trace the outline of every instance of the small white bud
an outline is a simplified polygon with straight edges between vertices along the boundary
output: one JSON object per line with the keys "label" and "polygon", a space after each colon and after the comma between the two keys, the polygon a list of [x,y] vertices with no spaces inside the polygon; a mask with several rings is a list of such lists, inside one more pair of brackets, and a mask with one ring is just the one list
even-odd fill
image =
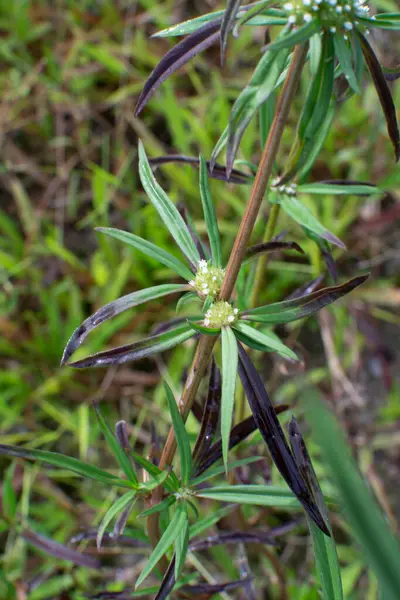
{"label": "small white bud", "polygon": [[351,22],[347,21],[344,24],[344,28],[349,31],[353,29],[353,24]]}
{"label": "small white bud", "polygon": [[294,15],[290,15],[288,18],[288,22],[289,24],[293,24],[296,23],[296,17]]}
{"label": "small white bud", "polygon": [[311,22],[312,20],[312,15],[309,13],[305,13],[303,16],[304,23],[305,22]]}
{"label": "small white bud", "polygon": [[232,315],[230,315],[227,320],[229,321],[227,322],[233,322],[235,319],[236,318]]}

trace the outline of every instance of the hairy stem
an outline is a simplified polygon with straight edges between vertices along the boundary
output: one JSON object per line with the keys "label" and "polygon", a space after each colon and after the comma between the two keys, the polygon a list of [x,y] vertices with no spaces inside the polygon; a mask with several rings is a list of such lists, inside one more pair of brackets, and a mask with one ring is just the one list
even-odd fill
{"label": "hairy stem", "polygon": [[[295,48],[287,75],[269,134],[262,155],[246,209],[230,257],[220,295],[220,300],[229,300],[233,291],[240,268],[266,191],[290,109],[299,81],[306,56],[307,46],[303,45]],[[182,417],[186,420],[195,399],[201,380],[204,375],[212,353],[217,337],[201,336],[186,382],[179,404]],[[176,442],[173,430],[171,427],[160,461],[160,468],[164,469],[171,465],[176,449]],[[148,523],[148,533],[153,546],[157,543],[160,537],[159,526],[159,513],[149,516]],[[162,489],[158,488],[152,493],[151,504],[158,503],[162,497]],[[164,558],[161,566],[165,567],[166,562]]]}

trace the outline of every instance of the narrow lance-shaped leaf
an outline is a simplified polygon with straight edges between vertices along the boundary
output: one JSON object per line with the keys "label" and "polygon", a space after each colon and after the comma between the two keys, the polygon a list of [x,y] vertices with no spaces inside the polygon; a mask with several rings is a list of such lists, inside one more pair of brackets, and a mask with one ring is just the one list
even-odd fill
{"label": "narrow lance-shaped leaf", "polygon": [[109,319],[119,314],[124,311],[148,301],[178,292],[183,292],[191,288],[181,284],[165,284],[144,289],[126,295],[105,305],[88,318],[74,331],[65,348],[61,361],[61,365],[65,364],[71,356],[82,343],[88,334],[94,329]]}
{"label": "narrow lance-shaped leaf", "polygon": [[262,436],[268,447],[274,463],[290,488],[301,503],[309,516],[326,535],[331,535],[318,508],[310,494],[293,457],[280,424],[264,386],[262,380],[241,344],[238,344],[239,354],[239,374],[255,421]]}
{"label": "narrow lance-shaped leaf", "polygon": [[176,206],[185,223],[186,226],[197,249],[201,260],[209,260],[210,256],[209,249],[202,243],[201,238],[197,231],[189,212],[183,202],[178,202]]}
{"label": "narrow lance-shaped leaf", "polygon": [[251,578],[244,578],[239,580],[223,583],[211,584],[205,583],[193,585],[187,585],[183,586],[182,590],[188,594],[190,594],[190,598],[203,597],[210,597],[213,595],[231,591],[247,585],[251,582]]}
{"label": "narrow lance-shaped leaf", "polygon": [[126,508],[126,506],[131,504],[135,497],[136,492],[134,491],[132,492],[128,492],[122,496],[115,502],[112,505],[106,513],[102,520],[97,533],[96,540],[97,548],[100,549],[103,537],[104,534],[109,524],[116,515]]}
{"label": "narrow lance-shaped leaf", "polygon": [[101,563],[97,558],[80,552],[70,548],[55,541],[47,538],[31,530],[24,529],[21,536],[30,544],[36,548],[56,558],[68,561],[80,566],[98,570],[101,568]]}
{"label": "narrow lance-shaped leaf", "polygon": [[269,252],[279,251],[286,250],[293,250],[302,254],[304,254],[304,252],[298,244],[294,242],[271,241],[269,242],[265,242],[254,245],[248,248],[245,255],[245,259],[248,260],[257,257],[261,254]]}
{"label": "narrow lance-shaped leaf", "polygon": [[132,488],[131,482],[121,479],[116,476],[101,469],[71,457],[56,453],[42,450],[33,450],[0,444],[0,455],[4,455],[12,457],[21,458],[46,462],[54,466],[74,472],[81,476],[96,480],[111,485]]}
{"label": "narrow lance-shaped leaf", "polygon": [[211,196],[211,192],[208,180],[208,171],[206,163],[203,157],[200,155],[200,179],[199,184],[204,216],[208,237],[210,244],[211,253],[213,265],[220,267],[222,266],[222,259],[220,237],[217,218],[216,216],[215,207]]}
{"label": "narrow lance-shaped leaf", "polygon": [[254,532],[230,531],[207,537],[208,538],[196,540],[190,543],[189,547],[191,551],[200,551],[214,547],[218,545],[225,545],[243,543],[259,543],[267,545],[275,545],[276,543],[270,535],[269,532]]}
{"label": "narrow lance-shaped leaf", "polygon": [[294,30],[283,38],[269,44],[265,49],[266,51],[279,50],[283,48],[291,48],[295,46],[303,43],[309,40],[311,36],[315,34],[319,29],[319,24],[315,18],[312,21]]}
{"label": "narrow lance-shaped leaf", "polygon": [[180,459],[182,484],[187,485],[191,476],[192,466],[191,450],[188,435],[186,431],[184,423],[173,394],[166,381],[164,384],[169,410],[171,417]]}
{"label": "narrow lance-shaped leaf", "polygon": [[357,32],[361,45],[364,58],[378,94],[387,125],[388,133],[393,145],[396,159],[397,162],[400,157],[400,135],[397,122],[396,111],[393,100],[392,95],[379,62],[374,52],[366,38],[357,29]]}
{"label": "narrow lance-shaped leaf", "polygon": [[[222,181],[237,184],[250,184],[252,180],[252,177],[245,173],[237,169],[232,169],[228,177],[225,165],[213,164],[212,170],[210,166],[211,162],[210,161],[206,161],[208,177]],[[181,155],[167,155],[149,159],[149,161],[152,166],[156,166],[170,163],[171,162],[175,162],[192,165],[197,167],[201,164],[199,158]]]}
{"label": "narrow lance-shaped leaf", "polygon": [[400,587],[400,574],[398,558],[400,554],[400,547],[364,481],[347,445],[342,432],[332,415],[324,408],[321,397],[316,389],[307,389],[305,399],[307,403],[306,417],[311,425],[313,435],[321,450],[324,462],[329,468],[332,479],[338,491],[340,502],[351,529],[359,544],[365,552],[367,559],[378,578],[382,590],[385,590],[385,598],[392,600],[397,600]]}
{"label": "narrow lance-shaped leaf", "polygon": [[279,203],[285,212],[299,224],[309,229],[319,236],[331,243],[343,249],[346,248],[343,242],[336,236],[323,226],[301,201],[294,196],[290,196],[285,194],[279,195]]}
{"label": "narrow lance-shaped leaf", "polygon": [[183,524],[176,539],[175,544],[175,578],[178,579],[181,572],[182,571],[188,550],[189,540],[189,522],[188,518],[187,509],[185,503],[181,501],[178,504],[177,509],[182,515]]}
{"label": "narrow lance-shaped leaf", "polygon": [[367,196],[382,193],[382,191],[376,186],[372,184],[359,181],[335,180],[330,181],[324,181],[308,184],[302,184],[297,187],[297,192],[301,193],[321,195],[348,195]]}
{"label": "narrow lance-shaped leaf", "polygon": [[232,422],[238,360],[238,355],[236,339],[230,327],[223,327],[221,333],[222,357],[222,386],[221,409],[221,429],[222,451],[225,468],[227,471],[228,465],[229,438]]}
{"label": "narrow lance-shaped leaf", "polygon": [[[251,415],[233,427],[230,434],[229,451],[243,441],[257,429],[257,426],[252,415]],[[209,451],[195,472],[195,477],[199,476],[211,467],[214,463],[222,458],[222,441],[218,440],[215,444],[212,445]],[[288,406],[286,405],[278,405],[274,407],[275,413],[278,414],[287,410]]]}
{"label": "narrow lance-shaped leaf", "polygon": [[283,508],[288,509],[298,509],[300,505],[298,500],[292,491],[283,486],[265,485],[221,485],[200,490],[195,494],[201,498],[212,499],[225,502],[241,504]]}
{"label": "narrow lance-shaped leaf", "polygon": [[136,107],[135,117],[141,112],[151,97],[161,84],[173,73],[195,56],[215,43],[220,38],[220,26],[221,20],[217,19],[205,24],[189,35],[170,50],[166,54],[151,73],[144,86]]}
{"label": "narrow lance-shaped leaf", "polygon": [[241,4],[242,0],[227,0],[226,8],[224,14],[221,26],[221,64],[223,64],[228,40],[228,36],[232,28],[234,23]]}
{"label": "narrow lance-shaped leaf", "polygon": [[[162,478],[164,472],[159,467],[143,456],[133,451],[131,453],[135,461],[136,462],[143,467],[146,472],[150,474],[154,478]],[[171,472],[162,483],[168,492],[173,493],[177,491],[180,485],[179,481],[175,474]]]}
{"label": "narrow lance-shaped leaf", "polygon": [[[273,92],[285,78],[285,67],[289,54],[290,50],[286,48],[281,50],[266,52],[261,58],[253,74],[249,83],[236,100],[233,106],[229,119],[227,145],[227,174],[230,175],[240,142],[246,129],[262,104],[267,101],[270,96]],[[212,156],[216,156],[217,146]],[[286,30],[279,37],[283,37]]]}
{"label": "narrow lance-shaped leaf", "polygon": [[325,288],[300,297],[293,298],[285,301],[259,307],[241,313],[241,318],[266,323],[287,323],[313,314],[347,294],[363,283],[370,275],[362,275],[354,278],[340,285]]}
{"label": "narrow lance-shaped leaf", "polygon": [[257,350],[261,346],[262,350],[267,351],[272,350],[283,356],[297,361],[297,355],[289,348],[282,343],[274,334],[270,334],[267,332],[262,332],[250,326],[243,322],[239,321],[234,326],[234,331],[243,335],[240,337],[246,341],[243,342],[252,347],[252,342],[257,343]]}
{"label": "narrow lance-shaped leaf", "polygon": [[148,561],[138,579],[134,588],[138,588],[151,572],[168,549],[174,544],[176,539],[185,525],[187,517],[182,510],[176,510],[174,515],[171,521],[161,537],[157,545],[154,549],[149,558]]}
{"label": "narrow lance-shaped leaf", "polygon": [[321,533],[320,529],[308,518],[308,522],[312,538],[317,567],[325,599],[328,600],[343,600],[343,594],[340,570],[335,543],[329,522],[328,515],[323,496],[312,463],[299,427],[293,416],[289,424],[289,435],[292,451],[297,465],[301,474],[316,502],[332,535],[329,538]]}
{"label": "narrow lance-shaped leaf", "polygon": [[361,93],[357,78],[353,68],[352,61],[352,51],[351,46],[348,45],[341,31],[337,31],[334,36],[334,40],[335,52],[342,68],[344,74],[349,84],[356,94],[360,94]]}
{"label": "narrow lance-shaped leaf", "polygon": [[175,565],[176,559],[174,555],[170,562],[169,566],[165,572],[161,585],[156,596],[154,600],[166,600],[173,588],[175,584],[176,579],[175,578]]}
{"label": "narrow lance-shaped leaf", "polygon": [[104,418],[98,406],[94,404],[95,412],[102,432],[110,449],[114,455],[124,473],[134,484],[138,484],[138,479],[131,462],[125,451],[119,443],[116,437],[109,427]]}
{"label": "narrow lance-shaped leaf", "polygon": [[205,403],[202,417],[200,430],[192,455],[193,463],[199,464],[207,454],[212,444],[215,433],[217,428],[220,409],[221,395],[221,377],[220,372],[214,360],[212,360],[211,372],[209,381],[207,398]]}
{"label": "narrow lance-shaped leaf", "polygon": [[183,253],[188,259],[192,265],[196,266],[200,259],[199,253],[182,217],[177,209],[168,197],[156,180],[153,174],[144,149],[143,143],[139,139],[139,173],[142,185],[153,205],[156,209],[165,225]]}
{"label": "narrow lance-shaped leaf", "polygon": [[95,230],[112,237],[134,248],[156,260],[162,264],[170,268],[180,276],[188,281],[192,279],[193,273],[184,263],[166,251],[152,243],[134,234],[113,228],[98,228]]}
{"label": "narrow lance-shaped leaf", "polygon": [[261,456],[253,456],[244,459],[236,460],[238,461],[229,462],[226,470],[225,465],[219,466],[209,469],[204,473],[198,477],[191,479],[191,485],[198,485],[212,478],[242,466],[250,464],[265,459]]}
{"label": "narrow lance-shaped leaf", "polygon": [[122,364],[142,359],[160,352],[166,351],[187,340],[195,335],[192,329],[185,323],[164,333],[143,339],[139,341],[95,354],[81,360],[67,364],[75,368],[101,367],[116,364]]}

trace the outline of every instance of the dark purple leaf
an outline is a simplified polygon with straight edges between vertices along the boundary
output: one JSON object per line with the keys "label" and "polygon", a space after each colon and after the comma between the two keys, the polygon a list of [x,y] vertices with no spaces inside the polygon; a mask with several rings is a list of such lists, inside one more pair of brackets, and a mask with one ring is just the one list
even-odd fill
{"label": "dark purple leaf", "polygon": [[233,27],[235,20],[241,4],[241,0],[228,0],[226,8],[224,13],[223,20],[221,26],[221,66],[223,63],[227,45],[228,37],[230,32]]}
{"label": "dark purple leaf", "polygon": [[69,561],[77,565],[94,569],[99,569],[101,565],[100,561],[97,558],[83,554],[75,550],[69,548],[55,541],[42,536],[31,530],[25,529],[22,533],[22,537],[29,543],[38,549],[56,558]]}
{"label": "dark purple leaf", "polygon": [[127,505],[121,512],[118,516],[113,529],[113,538],[116,539],[120,538],[124,531],[135,501],[133,499],[132,502]]}
{"label": "dark purple leaf", "polygon": [[[257,426],[254,420],[253,416],[249,416],[238,424],[232,428],[230,435],[229,450],[235,447],[257,429]],[[222,441],[218,440],[211,448],[195,472],[196,477],[202,474],[216,462],[222,458]],[[274,408],[276,415],[288,409],[288,405],[276,405]]]}
{"label": "dark purple leaf", "polygon": [[[250,184],[252,180],[252,177],[241,171],[233,168],[228,178],[225,166],[216,163],[211,171],[211,161],[206,161],[209,177],[225,182],[237,184]],[[199,167],[199,158],[180,155],[168,155],[154,158],[149,161],[152,166],[156,166],[173,162],[178,162]]]}
{"label": "dark purple leaf", "polygon": [[[77,544],[83,541],[96,541],[98,529],[92,529],[90,530],[81,532],[75,535],[70,538],[69,543],[73,544]],[[137,539],[130,536],[124,535],[126,536],[120,536],[118,540],[118,546],[138,547],[143,548],[148,548],[150,544],[142,540]],[[102,545],[104,550],[105,544],[111,545],[115,545],[115,541],[113,537],[113,534],[109,532],[105,532],[103,536]]]}
{"label": "dark purple leaf", "polygon": [[385,78],[388,81],[394,81],[400,78],[400,66],[397,67],[392,69],[391,68],[383,67],[382,68]]}
{"label": "dark purple leaf", "polygon": [[267,532],[255,532],[231,531],[229,532],[225,532],[194,541],[189,544],[189,549],[192,551],[199,551],[211,548],[218,545],[228,545],[242,543],[257,543],[269,545],[275,545],[276,543]]}
{"label": "dark purple leaf", "polygon": [[294,250],[304,255],[304,252],[300,246],[297,243],[293,242],[269,241],[271,242],[260,243],[252,246],[247,249],[245,257],[247,259],[252,258],[260,254],[268,252],[286,250],[284,249]]}
{"label": "dark purple leaf", "polygon": [[137,291],[123,296],[103,306],[81,324],[73,333],[65,347],[61,361],[61,366],[63,366],[82,343],[89,333],[94,329],[106,321],[127,310],[149,300],[189,289],[184,286],[172,285],[163,285]]}
{"label": "dark purple leaf", "polygon": [[127,425],[125,421],[121,420],[116,423],[115,428],[115,435],[121,448],[126,451],[131,451],[132,449],[129,442],[129,438],[127,430]]}
{"label": "dark purple leaf", "polygon": [[338,273],[335,261],[331,252],[330,251],[328,244],[320,245],[320,250],[328,271],[332,279],[336,283],[338,280]]}
{"label": "dark purple leaf", "polygon": [[366,38],[357,29],[357,33],[360,40],[364,58],[376,88],[385,117],[387,125],[388,133],[393,145],[396,159],[397,162],[400,157],[400,136],[396,114],[396,110],[390,90],[378,59]]}
{"label": "dark purple leaf", "polygon": [[244,349],[242,345],[238,342],[239,358],[239,375],[251,409],[256,424],[269,449],[272,458],[276,466],[288,485],[305,509],[307,513],[321,530],[329,536],[329,531],[317,506],[312,498],[297,466],[277,417],[274,409],[263,383],[258,373]]}
{"label": "dark purple leaf", "polygon": [[321,512],[328,522],[327,516],[327,512],[322,492],[320,487],[306,446],[296,419],[293,416],[288,427],[291,447],[297,465],[302,475],[302,477]]}
{"label": "dark purple leaf", "polygon": [[192,594],[191,598],[198,598],[204,596],[202,595],[208,596],[214,594],[225,592],[243,587],[247,585],[251,580],[250,578],[245,578],[243,579],[225,583],[215,584],[206,584],[188,585],[181,587],[182,591],[188,593]]}
{"label": "dark purple leaf", "polygon": [[212,360],[211,372],[209,382],[208,395],[205,403],[202,418],[200,431],[192,455],[193,463],[200,464],[210,449],[218,424],[221,396],[221,377],[220,372],[214,360]]}
{"label": "dark purple leaf", "polygon": [[73,363],[67,363],[72,367],[77,368],[100,367],[111,365],[122,364],[142,359],[165,350],[169,349],[190,338],[194,333],[190,326],[182,326],[173,331],[169,330],[164,333],[146,338],[137,342],[119,347],[92,355]]}
{"label": "dark purple leaf", "polygon": [[175,553],[164,575],[161,585],[157,594],[154,600],[166,600],[166,599],[172,590],[175,584]]}
{"label": "dark purple leaf", "polygon": [[158,324],[151,330],[151,335],[154,336],[159,335],[168,331],[186,322],[186,317],[176,317],[174,318],[169,320]]}
{"label": "dark purple leaf", "polygon": [[295,299],[310,294],[315,291],[325,278],[325,274],[323,274],[295,289],[287,298],[287,300]]}
{"label": "dark purple leaf", "polygon": [[357,276],[341,285],[324,288],[307,295],[277,303],[242,312],[242,318],[251,317],[251,320],[259,320],[262,322],[287,323],[313,314],[350,292],[363,283],[370,275]]}
{"label": "dark purple leaf", "polygon": [[212,45],[217,42],[220,36],[220,27],[221,19],[217,19],[204,25],[189,35],[167,52],[152,72],[146,82],[139,98],[135,113],[135,117],[139,114],[147,103],[150,98],[162,83],[171,75],[195,56]]}

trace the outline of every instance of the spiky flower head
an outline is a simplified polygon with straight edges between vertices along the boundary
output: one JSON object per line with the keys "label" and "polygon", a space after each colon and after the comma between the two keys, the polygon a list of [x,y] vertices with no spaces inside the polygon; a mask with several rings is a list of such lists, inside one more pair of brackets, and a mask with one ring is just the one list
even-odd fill
{"label": "spiky flower head", "polygon": [[288,23],[300,25],[310,22],[315,18],[318,18],[323,29],[333,32],[342,31],[345,35],[352,30],[357,22],[358,17],[364,17],[368,16],[369,8],[363,0],[291,0],[283,5],[284,10],[288,13]]}
{"label": "spiky flower head", "polygon": [[222,268],[209,265],[206,260],[201,260],[198,265],[198,269],[195,278],[188,283],[202,296],[210,296],[214,297],[219,293],[224,277],[225,272]]}
{"label": "spiky flower head", "polygon": [[272,183],[272,188],[276,191],[282,194],[284,194],[290,196],[296,196],[297,194],[297,185],[293,183],[283,185],[279,185],[279,180],[280,179],[276,180]]}
{"label": "spiky flower head", "polygon": [[220,328],[224,326],[230,326],[237,320],[237,316],[239,311],[237,308],[233,308],[232,305],[225,301],[218,301],[211,306],[205,315],[204,322],[204,326],[212,328]]}

